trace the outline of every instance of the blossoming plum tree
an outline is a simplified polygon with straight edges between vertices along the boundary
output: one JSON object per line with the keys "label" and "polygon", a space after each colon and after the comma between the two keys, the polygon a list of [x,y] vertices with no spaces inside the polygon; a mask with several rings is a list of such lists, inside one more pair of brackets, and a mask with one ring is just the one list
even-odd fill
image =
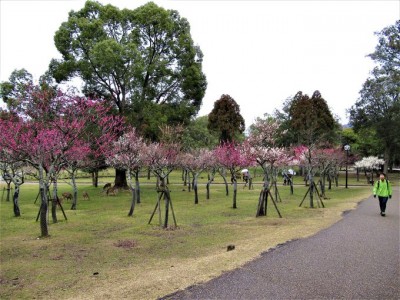
{"label": "blossoming plum tree", "polygon": [[[277,168],[280,167],[286,166],[291,162],[292,158],[286,149],[276,145],[276,140],[280,123],[273,119],[258,119],[253,126],[252,131],[246,142],[246,146],[248,155],[253,158],[258,165],[264,170],[264,181],[263,188],[260,194],[256,216],[265,216],[267,213],[267,204],[268,196],[270,196],[279,216],[281,216],[275,202],[278,197],[278,191],[276,183],[277,181]],[[272,185],[275,189],[275,201],[270,191],[270,190]]]}
{"label": "blossoming plum tree", "polygon": [[236,144],[233,142],[226,142],[228,143],[223,143],[214,150],[214,154],[218,164],[222,166],[227,169],[230,173],[231,177],[231,181],[233,185],[233,208],[236,209],[237,207],[237,177],[236,175],[242,168],[247,167],[252,164],[252,159],[247,154],[242,144]]}
{"label": "blossoming plum tree", "polygon": [[[114,167],[126,170],[128,182],[132,195],[131,207],[128,216],[132,216],[134,212],[136,202],[140,203],[140,194],[139,173],[144,164],[144,156],[146,145],[143,139],[139,136],[134,128],[133,128],[120,137],[113,145],[113,149],[107,159],[108,164]],[[135,184],[131,181],[133,176],[135,179]]]}
{"label": "blossoming plum tree", "polygon": [[178,160],[181,167],[185,168],[188,172],[192,174],[193,182],[192,184],[195,196],[195,204],[198,204],[199,199],[198,194],[198,177],[202,172],[215,166],[214,157],[213,152],[207,149],[200,149],[194,150],[189,152],[181,153]]}
{"label": "blossoming plum tree", "polygon": [[[157,191],[159,194],[157,203],[148,223],[150,224],[157,209],[158,209],[159,219],[159,224],[164,228],[168,228],[169,214],[169,210],[171,207],[171,210],[175,226],[177,226],[176,220],[173,208],[169,189],[166,180],[169,174],[179,165],[178,160],[178,155],[180,151],[180,145],[175,143],[170,143],[166,144],[160,143],[150,143],[144,150],[144,162],[156,176],[158,180]],[[164,221],[162,226],[161,209],[161,199],[164,199],[165,208]]]}
{"label": "blossoming plum tree", "polygon": [[[113,116],[110,112],[111,108],[104,103],[77,96],[73,94],[44,90],[37,86],[32,86],[27,88],[23,99],[18,99],[19,103],[15,118],[6,120],[0,119],[0,150],[5,149],[11,152],[36,169],[38,173],[41,200],[40,211],[40,218],[41,236],[45,237],[49,236],[47,223],[48,197],[48,189],[64,162],[67,152],[85,143],[91,135],[90,124],[97,124],[103,133],[116,133],[122,124],[122,118]],[[101,138],[109,139],[109,136]],[[85,152],[80,154],[84,156]]]}

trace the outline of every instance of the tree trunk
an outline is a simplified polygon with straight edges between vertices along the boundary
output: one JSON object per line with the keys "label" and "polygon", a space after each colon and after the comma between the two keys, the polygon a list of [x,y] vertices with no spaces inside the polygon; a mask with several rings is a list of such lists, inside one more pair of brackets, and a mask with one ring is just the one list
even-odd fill
{"label": "tree trunk", "polygon": [[77,190],[77,188],[75,175],[75,171],[73,171],[71,175],[71,181],[73,189],[73,196],[71,210],[76,210],[77,208],[78,188]]}
{"label": "tree trunk", "polygon": [[320,185],[321,193],[321,197],[325,199],[326,198],[325,193],[325,175],[321,175],[323,176],[320,176]]}
{"label": "tree trunk", "polygon": [[328,174],[328,189],[331,190],[332,181],[331,176],[332,175]]}
{"label": "tree trunk", "polygon": [[182,169],[182,180],[184,184],[184,186],[187,186],[187,175],[188,171],[186,169]]}
{"label": "tree trunk", "polygon": [[233,203],[233,208],[236,209],[237,207],[237,182],[236,177],[233,172],[233,175]]}
{"label": "tree trunk", "polygon": [[140,170],[136,170],[135,173],[135,179],[136,199],[136,203],[141,203],[141,195],[139,179],[139,174]]}
{"label": "tree trunk", "polygon": [[9,202],[10,200],[11,183],[11,181],[8,180],[6,181],[7,187],[6,191],[7,189],[6,201]]}
{"label": "tree trunk", "polygon": [[128,188],[126,176],[126,171],[124,170],[119,169],[115,169],[115,181],[114,183],[115,187],[119,188],[126,189]]}
{"label": "tree trunk", "polygon": [[168,188],[165,185],[165,195],[164,199],[165,203],[165,215],[164,224],[163,228],[168,228],[168,224],[169,210],[169,206],[170,196]]}
{"label": "tree trunk", "polygon": [[206,198],[207,200],[210,199],[210,186],[214,179],[215,175],[215,171],[214,171],[210,174],[212,175],[208,174],[208,181],[206,185],[207,194]]}
{"label": "tree trunk", "polygon": [[269,187],[269,183],[268,174],[265,173],[264,176],[264,182],[263,187],[260,193],[258,206],[257,210],[256,217],[262,216],[266,216],[267,203]]}
{"label": "tree trunk", "polygon": [[259,199],[258,206],[256,214],[256,217],[263,216],[267,215],[266,214],[265,208],[265,204],[266,198],[265,198],[267,195],[266,191],[268,191],[264,188],[263,188],[260,193]]}
{"label": "tree trunk", "polygon": [[190,172],[187,172],[187,180],[188,192],[191,192],[191,186],[192,188],[191,181]]}
{"label": "tree trunk", "polygon": [[98,173],[99,173],[97,169],[91,173],[92,177],[92,184],[94,187],[98,187]]}
{"label": "tree trunk", "polygon": [[51,212],[52,210],[52,217],[53,223],[57,223],[58,222],[57,217],[56,211],[57,209],[57,182],[58,181],[54,180],[53,185],[53,193],[51,201],[52,205]]}
{"label": "tree trunk", "polygon": [[263,187],[260,193],[259,201],[257,210],[256,217],[262,216],[266,216],[267,210],[267,205],[268,195],[270,187],[269,179],[268,168],[264,167],[262,167],[264,174],[263,181],[264,179]]}
{"label": "tree trunk", "polygon": [[136,197],[136,193],[135,188],[134,188],[132,183],[131,174],[130,170],[127,171],[128,180],[130,188],[132,194],[132,198],[130,210],[128,214],[128,216],[133,216],[134,211],[135,207],[135,204],[137,200]]}
{"label": "tree trunk", "polygon": [[20,217],[19,199],[20,184],[15,184],[15,189],[13,199],[13,205],[14,213],[15,217]]}
{"label": "tree trunk", "polygon": [[219,172],[224,181],[225,186],[226,190],[226,196],[230,195],[229,194],[229,189],[228,184],[226,178],[225,170]]}
{"label": "tree trunk", "polygon": [[41,187],[40,192],[41,197],[40,216],[40,221],[41,235],[42,237],[46,237],[50,235],[48,233],[47,218],[47,211],[48,207],[47,198],[47,188],[43,187]]}
{"label": "tree trunk", "polygon": [[132,198],[130,210],[128,214],[128,216],[132,217],[134,212],[135,206],[135,204],[137,200],[136,199],[136,193],[135,188],[133,188],[131,187]]}
{"label": "tree trunk", "polygon": [[195,198],[195,202],[193,203],[197,204],[199,203],[198,192],[198,187],[197,183],[198,179],[198,174],[197,174],[193,176],[193,187]]}
{"label": "tree trunk", "polygon": [[44,173],[43,166],[39,165],[39,174],[40,194],[41,198],[40,213],[40,219],[41,237],[45,237],[49,236],[48,231],[47,219],[48,201],[47,197],[48,191],[48,187],[44,179]]}
{"label": "tree trunk", "polygon": [[313,202],[314,190],[314,180],[312,175],[310,175],[309,185],[310,187],[310,208],[313,208],[314,206]]}

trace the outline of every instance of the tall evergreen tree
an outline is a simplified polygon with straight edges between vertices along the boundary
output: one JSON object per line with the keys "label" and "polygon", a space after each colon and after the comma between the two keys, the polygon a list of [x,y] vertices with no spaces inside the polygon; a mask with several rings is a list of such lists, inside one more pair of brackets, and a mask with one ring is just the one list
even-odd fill
{"label": "tall evergreen tree", "polygon": [[221,98],[214,103],[214,108],[208,116],[208,129],[211,131],[217,132],[219,135],[220,142],[231,142],[235,140],[238,136],[244,132],[245,128],[245,122],[243,118],[240,113],[240,107],[232,97],[224,93]]}
{"label": "tall evergreen tree", "polygon": [[282,143],[287,145],[294,144],[299,144],[312,145],[318,143],[333,143],[336,137],[336,133],[339,126],[337,122],[334,118],[326,102],[319,91],[315,91],[311,98],[300,91],[292,98],[287,100],[285,104],[285,108],[283,112],[276,112],[275,115],[282,124],[282,129],[287,130],[288,133]]}

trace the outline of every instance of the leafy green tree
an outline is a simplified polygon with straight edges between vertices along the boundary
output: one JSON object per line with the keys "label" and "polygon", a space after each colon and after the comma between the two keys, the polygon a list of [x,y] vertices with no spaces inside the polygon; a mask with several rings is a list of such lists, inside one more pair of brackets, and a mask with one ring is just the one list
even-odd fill
{"label": "leafy green tree", "polygon": [[400,136],[397,129],[400,128],[400,24],[400,20],[393,25],[387,27],[377,33],[379,41],[374,53],[369,55],[378,65],[372,72],[370,77],[365,81],[360,92],[360,96],[356,103],[350,108],[350,120],[356,132],[370,128],[376,132],[376,136],[379,145],[375,148],[383,148],[384,160],[385,160],[384,171],[387,172],[389,165],[399,159],[400,145]]}
{"label": "leafy green tree", "polygon": [[393,25],[389,26],[385,28],[381,31],[377,33],[378,39],[378,43],[376,47],[374,52],[368,56],[377,63],[379,64],[383,71],[387,73],[392,72],[398,73],[400,66],[400,55],[399,57],[400,49],[400,19]]}
{"label": "leafy green tree", "polygon": [[359,145],[359,138],[358,134],[354,132],[353,128],[347,127],[349,128],[343,128],[341,132],[341,143],[342,145],[351,144],[352,150],[358,149]]}
{"label": "leafy green tree", "polygon": [[[57,85],[48,72],[40,76],[38,85],[34,87],[32,75],[25,69],[15,69],[9,77],[9,80],[0,83],[0,98],[6,103],[9,110],[15,113],[18,112],[24,114],[30,109],[26,105],[26,100],[31,97],[33,102],[40,101],[37,98],[37,93],[32,93],[32,87],[38,91],[41,90],[41,97],[46,97],[47,99],[45,103],[50,105],[52,98],[56,96],[57,92]],[[37,113],[28,117],[32,118],[44,118],[43,114]]]}
{"label": "leafy green tree", "polygon": [[0,83],[0,96],[5,103],[6,103],[8,107],[12,107],[16,106],[18,101],[26,92],[27,87],[33,84],[32,75],[25,69],[15,69],[9,77],[9,81],[5,81]]}
{"label": "leafy green tree", "polygon": [[331,144],[336,142],[337,133],[339,129],[339,125],[333,116],[326,102],[322,97],[319,91],[315,91],[311,98],[300,91],[292,98],[288,98],[284,103],[283,112],[275,111],[275,118],[281,122],[281,131],[286,131],[286,135],[279,143],[288,146],[292,144],[300,144],[311,145],[322,142]]}
{"label": "leafy green tree", "polygon": [[205,76],[202,71],[202,53],[199,47],[195,46],[190,34],[190,27],[188,21],[180,16],[177,11],[164,9],[151,2],[133,10],[125,9],[121,10],[111,5],[105,5],[88,0],[80,11],[71,11],[67,22],[62,23],[54,38],[56,47],[62,55],[62,59],[58,60],[53,59],[50,64],[50,69],[55,79],[60,83],[76,76],[81,78],[84,83],[83,91],[86,95],[104,98],[114,103],[121,115],[128,115],[134,126],[146,137],[156,139],[159,125],[163,123],[175,124],[188,122],[199,110],[207,85]]}
{"label": "leafy green tree", "polygon": [[204,148],[211,149],[218,145],[219,137],[217,134],[208,130],[208,115],[202,116],[194,119],[186,126],[183,135],[182,141],[184,149],[200,149]]}
{"label": "leafy green tree", "polygon": [[220,142],[231,142],[240,139],[240,135],[244,132],[245,128],[245,122],[243,118],[240,113],[240,107],[232,97],[224,93],[219,100],[215,101],[213,110],[211,112],[208,116],[208,128],[211,132],[215,132],[219,134],[219,138]]}

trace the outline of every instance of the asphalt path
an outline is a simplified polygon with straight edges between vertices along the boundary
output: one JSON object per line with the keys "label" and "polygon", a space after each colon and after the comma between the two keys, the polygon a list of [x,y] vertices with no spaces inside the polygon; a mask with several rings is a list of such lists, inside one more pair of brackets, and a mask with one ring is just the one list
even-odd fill
{"label": "asphalt path", "polygon": [[339,222],[309,238],[292,241],[262,254],[261,257],[246,264],[240,268],[226,273],[206,283],[190,287],[185,290],[164,297],[163,299],[400,299],[399,289],[400,285],[399,236],[400,225],[399,216],[399,188],[395,187],[393,198],[389,200],[385,217],[380,216],[378,200],[371,197],[361,202],[356,209],[345,213],[344,217]]}

